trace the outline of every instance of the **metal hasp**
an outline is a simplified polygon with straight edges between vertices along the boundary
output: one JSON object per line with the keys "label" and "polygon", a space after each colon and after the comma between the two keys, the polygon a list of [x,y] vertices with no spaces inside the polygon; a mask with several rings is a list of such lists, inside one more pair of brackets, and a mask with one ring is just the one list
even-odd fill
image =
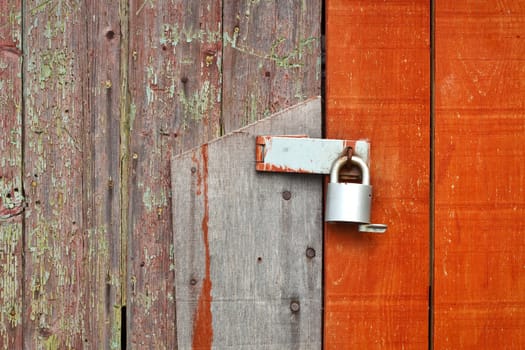
{"label": "metal hasp", "polygon": [[367,163],[369,156],[369,143],[365,140],[359,140],[355,141],[349,140],[327,139],[309,138],[303,135],[284,136],[256,136],[256,171],[319,174],[330,174],[333,163],[351,146],[353,153],[357,155]]}
{"label": "metal hasp", "polygon": [[[264,172],[279,172],[313,174],[330,174],[330,182],[327,189],[325,221],[330,223],[339,222],[358,223],[360,232],[385,233],[387,226],[382,224],[370,224],[370,216],[372,193],[368,164],[369,156],[369,142],[365,140],[354,141],[350,140],[324,139],[309,138],[303,135],[288,135],[284,136],[256,136],[256,170]],[[352,149],[351,163],[359,168],[361,173],[362,183],[351,183],[339,182],[341,169],[348,161],[347,152],[350,147]]]}

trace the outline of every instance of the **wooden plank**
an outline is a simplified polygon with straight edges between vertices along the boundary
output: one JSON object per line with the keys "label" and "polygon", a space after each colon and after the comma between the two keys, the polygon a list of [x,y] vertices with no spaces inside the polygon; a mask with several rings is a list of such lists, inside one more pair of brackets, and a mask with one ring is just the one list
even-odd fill
{"label": "wooden plank", "polygon": [[367,138],[371,143],[371,182],[374,187],[374,198],[372,206],[372,221],[389,225],[385,235],[364,234],[344,224],[325,225],[325,305],[324,344],[326,349],[419,349],[427,347],[428,339],[429,228],[429,74],[430,70],[429,37],[429,1],[394,1],[372,2],[330,0],[326,2],[327,48],[326,134],[328,138],[358,139]]}
{"label": "wooden plank", "polygon": [[129,85],[130,97],[130,162],[129,203],[127,304],[128,312],[128,347],[164,349],[173,349],[176,345],[173,256],[170,190],[170,155],[198,145],[220,135],[220,98],[221,94],[220,75],[222,35],[221,28],[221,2],[179,0],[168,2],[130,1]]}
{"label": "wooden plank", "polygon": [[224,24],[223,85],[222,108],[223,112],[222,123],[223,132],[227,133],[306,99],[320,94],[321,80],[320,30],[321,24],[321,0],[299,1],[265,1],[238,0],[224,2]]}
{"label": "wooden plank", "polygon": [[47,2],[25,3],[23,8],[24,32],[24,93],[25,97],[24,134],[24,182],[31,185],[27,187],[28,207],[25,220],[24,311],[24,348],[37,348],[52,343],[54,347],[67,346],[79,348],[83,345],[85,299],[86,293],[83,282],[87,278],[82,263],[84,252],[84,225],[82,211],[82,119],[82,67],[76,53],[86,52],[85,41],[79,41],[81,13],[79,6],[63,8],[53,1]]}
{"label": "wooden plank", "polygon": [[22,235],[22,217],[21,213],[23,208],[22,165],[22,97],[21,70],[22,66],[21,56],[22,52],[21,31],[21,1],[0,2],[0,129],[2,133],[0,140],[0,349],[16,349],[21,348],[23,339],[22,326],[22,253],[23,246]]}
{"label": "wooden plank", "polygon": [[85,9],[80,15],[90,19],[86,24],[87,51],[90,55],[82,69],[86,69],[87,89],[82,93],[89,102],[84,105],[83,130],[84,139],[83,150],[83,199],[85,227],[88,228],[88,243],[86,276],[89,280],[85,288],[90,292],[85,317],[90,322],[87,326],[87,335],[84,340],[84,347],[88,346],[94,349],[117,349],[121,347],[121,317],[123,280],[121,276],[121,225],[120,221],[121,203],[121,164],[119,152],[120,136],[121,86],[121,67],[119,66],[121,53],[121,21],[118,2],[109,1],[85,1]]}
{"label": "wooden plank", "polygon": [[437,1],[435,10],[436,70],[435,155],[436,177],[435,199],[436,203],[435,236],[435,333],[434,340],[436,349],[517,349],[525,347],[525,276],[524,271],[525,251],[525,211],[524,168],[525,118],[523,99],[525,92],[525,43],[525,1],[488,1],[480,3]]}
{"label": "wooden plank", "polygon": [[318,349],[321,345],[322,221],[322,185],[320,176],[261,173],[255,171],[255,137],[259,134],[305,134],[319,138],[321,131],[321,105],[317,98],[240,130],[174,158],[172,162],[173,219],[175,258],[178,347],[185,349],[219,348],[224,349]]}
{"label": "wooden plank", "polygon": [[119,70],[114,67],[119,58],[118,17],[118,5],[93,1],[87,2],[57,1],[25,2],[23,10],[24,36],[24,181],[28,204],[24,228],[24,348],[32,349],[85,348],[108,349],[120,346],[120,237],[118,215],[120,209],[118,192],[120,172],[118,151],[119,97]]}

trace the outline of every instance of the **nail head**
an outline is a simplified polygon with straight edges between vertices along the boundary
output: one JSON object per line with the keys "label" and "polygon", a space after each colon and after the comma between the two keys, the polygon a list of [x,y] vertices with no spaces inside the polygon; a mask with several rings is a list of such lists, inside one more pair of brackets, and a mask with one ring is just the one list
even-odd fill
{"label": "nail head", "polygon": [[297,301],[292,301],[290,304],[290,310],[295,313],[299,311],[300,309],[300,303]]}

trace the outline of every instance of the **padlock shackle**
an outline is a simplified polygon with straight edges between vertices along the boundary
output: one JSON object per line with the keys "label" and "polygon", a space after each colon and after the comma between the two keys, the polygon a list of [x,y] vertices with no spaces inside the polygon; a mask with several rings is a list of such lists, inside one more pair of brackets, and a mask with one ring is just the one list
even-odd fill
{"label": "padlock shackle", "polygon": [[[363,159],[355,155],[353,155],[351,159],[351,163],[359,168],[361,172],[362,176],[362,184],[366,185],[370,185],[370,178],[369,169],[367,165],[363,160]],[[339,183],[339,172],[341,167],[346,164],[348,160],[348,156],[342,156],[333,163],[330,175],[330,183]]]}

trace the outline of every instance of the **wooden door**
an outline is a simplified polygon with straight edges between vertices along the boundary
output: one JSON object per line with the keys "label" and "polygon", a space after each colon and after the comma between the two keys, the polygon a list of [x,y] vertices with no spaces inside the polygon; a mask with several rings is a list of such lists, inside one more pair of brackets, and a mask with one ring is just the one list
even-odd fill
{"label": "wooden door", "polygon": [[487,1],[483,3],[448,1],[437,1],[435,11],[435,145],[435,209],[434,318],[434,341],[436,349],[521,349],[525,347],[525,202],[525,146],[525,1]]}
{"label": "wooden door", "polygon": [[366,2],[329,0],[327,4],[327,74],[326,137],[331,138],[369,138],[371,142],[371,173],[375,196],[372,215],[373,221],[390,225],[386,235],[360,234],[344,225],[326,225],[325,230],[325,347],[329,349],[352,348],[472,349],[519,348],[524,347],[525,299],[524,213],[525,209],[523,146],[525,139],[524,92],[524,2],[487,1],[483,4],[440,1],[433,6],[427,1],[403,1]]}
{"label": "wooden door", "polygon": [[[175,262],[181,260],[173,241],[171,174],[171,157],[320,94],[321,78],[321,0],[304,1],[126,0],[112,1],[34,0],[0,1],[0,349],[185,349],[178,339],[184,340],[194,318],[176,322],[181,291],[192,287],[191,278],[178,287]],[[307,260],[302,249],[303,262],[317,279],[309,281],[308,287],[320,300],[300,307],[305,314],[311,306],[321,310],[321,184],[318,180],[319,227],[315,230],[317,258]],[[276,331],[254,330],[267,337],[288,330],[289,343],[303,344],[308,332],[297,333],[312,322],[321,323],[321,312],[307,322],[288,317],[290,300],[279,310],[290,327],[265,319]],[[250,260],[258,268],[281,264],[279,259],[268,259],[269,254]],[[320,345],[321,327],[311,326],[317,330],[307,341]],[[287,294],[295,291],[290,286],[301,286],[301,278],[289,278]],[[289,210],[303,202],[291,199]],[[210,181],[210,203],[213,207],[213,186]],[[244,241],[234,236],[233,247]],[[283,264],[282,271],[289,272],[293,267]],[[210,345],[212,339],[205,339],[198,344]],[[321,123],[317,112],[317,125],[320,137]],[[202,285],[195,279],[194,290]],[[283,236],[292,243],[295,237]]]}

